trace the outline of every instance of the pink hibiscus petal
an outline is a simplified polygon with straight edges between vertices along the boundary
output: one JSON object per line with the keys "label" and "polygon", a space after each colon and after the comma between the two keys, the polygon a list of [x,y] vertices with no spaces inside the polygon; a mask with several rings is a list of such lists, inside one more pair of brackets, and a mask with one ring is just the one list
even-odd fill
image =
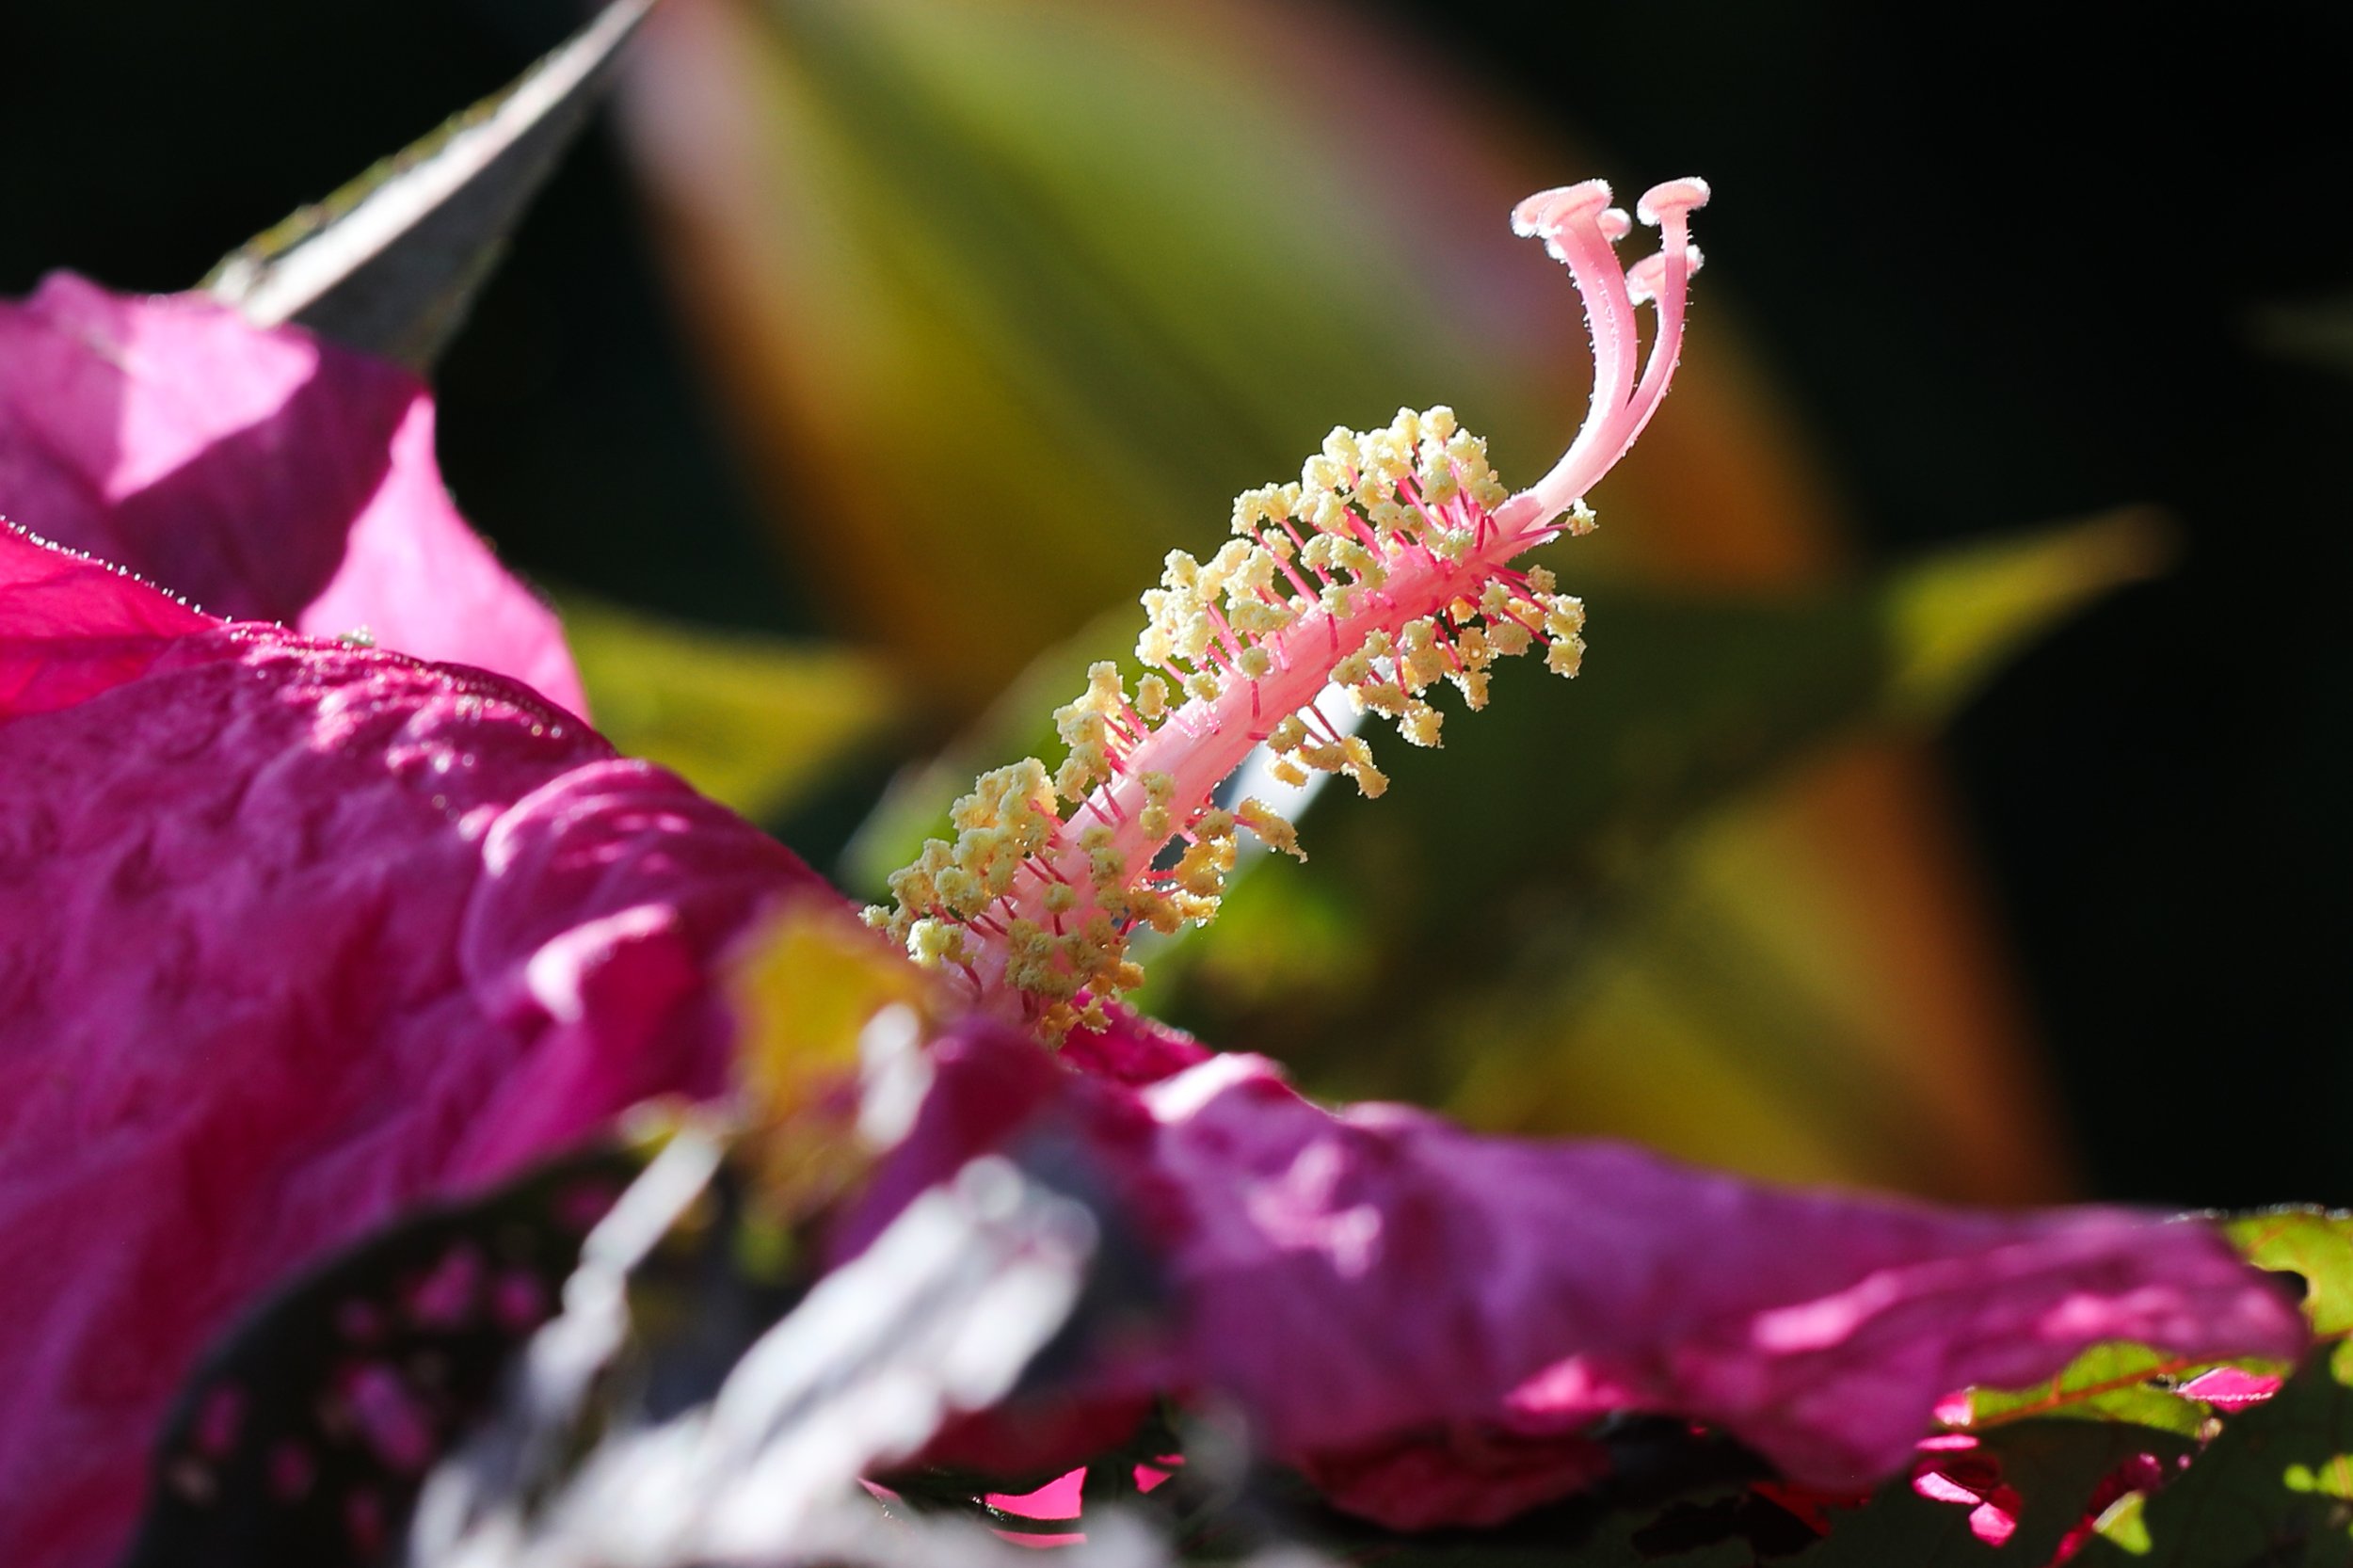
{"label": "pink hibiscus petal", "polygon": [[2182,1396],[2205,1401],[2226,1413],[2234,1414],[2266,1401],[2283,1386],[2283,1377],[2253,1372],[2232,1367],[2219,1367],[2182,1383],[2177,1391]]}
{"label": "pink hibiscus petal", "polygon": [[279,621],[322,636],[365,629],[382,645],[418,657],[471,664],[524,681],[558,706],[584,712],[584,697],[553,615],[504,570],[450,504],[434,457],[434,402],[424,385],[402,368],[328,344],[298,328],[255,329],[232,309],[197,294],[146,297],[115,295],[73,275],[55,274],[24,304],[0,303],[0,513],[61,544],[120,565],[228,618]]}
{"label": "pink hibiscus petal", "polygon": [[[1051,1125],[1080,1129],[1162,1255],[1176,1312],[1168,1340],[1098,1370],[1074,1398],[1114,1409],[1155,1384],[1230,1396],[1252,1416],[1266,1451],[1318,1475],[1412,1480],[1390,1509],[1373,1485],[1349,1485],[1339,1499],[1398,1524],[1475,1523],[1585,1483],[1591,1451],[1565,1442],[1547,1479],[1541,1441],[1574,1437],[1605,1415],[1649,1411],[1700,1420],[1753,1447],[1801,1485],[1851,1488],[1900,1470],[1953,1386],[2025,1384],[2051,1375],[2089,1344],[2121,1337],[2196,1356],[2294,1354],[2306,1334],[2296,1306],[2206,1226],[2104,1208],[2001,1215],[1762,1186],[1685,1168],[1627,1146],[1480,1138],[1407,1108],[1366,1104],[1335,1113],[1302,1099],[1262,1058],[1219,1055],[1140,1089],[1055,1065],[1019,1036],[975,1030],[938,1047],[934,1097],[842,1243],[855,1248],[905,1195],[984,1146],[1016,1144]],[[1083,1424],[1045,1400],[998,1413],[996,1432],[1032,1464],[1053,1457],[1019,1437]],[[968,1431],[956,1448],[968,1459],[985,1448]]]}
{"label": "pink hibiscus petal", "polygon": [[723,1089],[731,1031],[711,980],[724,947],[778,895],[823,886],[790,853],[661,770],[622,760],[580,722],[511,680],[264,628],[214,622],[109,569],[0,530],[0,1381],[9,1391],[0,1442],[0,1560],[38,1568],[99,1563],[136,1512],[152,1427],[197,1352],[234,1313],[292,1270],[423,1198],[477,1186],[592,1129],[646,1095]]}

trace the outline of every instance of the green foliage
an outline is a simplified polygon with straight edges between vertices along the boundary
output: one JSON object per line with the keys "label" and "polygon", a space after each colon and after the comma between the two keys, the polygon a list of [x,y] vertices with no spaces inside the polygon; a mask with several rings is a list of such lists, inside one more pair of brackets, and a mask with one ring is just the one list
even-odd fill
{"label": "green foliage", "polygon": [[623,752],[670,767],[705,793],[757,821],[775,823],[849,761],[888,737],[904,711],[901,686],[878,662],[851,649],[683,626],[573,595],[562,602],[566,634],[588,694],[596,724]]}
{"label": "green foliage", "polygon": [[2194,1376],[2211,1365],[2167,1356],[2139,1345],[2111,1344],[2085,1352],[2055,1378],[2029,1389],[2011,1391],[1972,1390],[1970,1430],[1980,1431],[2036,1416],[2110,1421],[2196,1438],[2213,1415],[2210,1405],[2174,1393],[2169,1384]]}
{"label": "green foliage", "polygon": [[2353,1333],[2353,1213],[2330,1212],[2309,1207],[2283,1207],[2237,1218],[2229,1224],[2228,1233],[2252,1263],[2266,1269],[2294,1272],[2305,1283],[2304,1308],[2316,1335],[2338,1336]]}
{"label": "green foliage", "polygon": [[2182,1476],[2146,1501],[2129,1536],[2121,1532],[2092,1543],[2079,1560],[2085,1568],[2341,1568],[2353,1563],[2353,1347],[2341,1343],[2321,1351],[2270,1400],[2233,1418]]}

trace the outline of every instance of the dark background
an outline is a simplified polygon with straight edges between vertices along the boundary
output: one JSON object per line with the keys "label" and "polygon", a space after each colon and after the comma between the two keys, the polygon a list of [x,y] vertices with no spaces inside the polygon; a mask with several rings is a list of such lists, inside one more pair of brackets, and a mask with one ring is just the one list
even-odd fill
{"label": "dark background", "polygon": [[[1626,183],[1699,170],[1715,184],[1708,248],[1740,257],[1741,311],[1879,554],[2133,502],[2157,502],[2183,523],[2185,554],[2169,579],[2110,600],[2023,659],[1961,718],[1947,748],[2096,1189],[2111,1196],[2239,1205],[2287,1198],[2353,1203],[2353,649],[2342,629],[2353,529],[2353,352],[2330,369],[2314,331],[2286,332],[2279,308],[2334,306],[2353,338],[2353,7],[2321,5],[2155,13],[1979,5],[1963,8],[1701,0],[1680,6],[1387,0],[1378,8],[1605,153]],[[184,288],[222,252],[510,77],[576,19],[564,0],[246,0],[205,8],[160,0],[15,3],[0,20],[0,289],[13,296],[61,264],[126,289]],[[756,510],[680,344],[616,152],[600,132],[557,178],[441,372],[444,468],[472,517],[521,568],[701,618],[792,631],[802,621],[792,587],[760,545]]]}

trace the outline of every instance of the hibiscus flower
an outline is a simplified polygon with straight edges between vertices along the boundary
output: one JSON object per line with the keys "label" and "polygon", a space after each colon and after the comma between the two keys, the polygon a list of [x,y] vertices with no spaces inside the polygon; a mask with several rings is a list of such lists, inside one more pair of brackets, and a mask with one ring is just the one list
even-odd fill
{"label": "hibiscus flower", "polygon": [[[732,955],[785,904],[834,898],[793,856],[664,772],[617,757],[585,724],[552,623],[451,513],[430,464],[431,402],[401,373],[191,299],[127,300],[64,280],[0,320],[0,510],[73,550],[0,532],[0,1236],[8,1414],[0,1422],[0,1558],[35,1568],[97,1565],[126,1535],[155,1421],[204,1341],[287,1273],[423,1199],[477,1190],[654,1095],[725,1096],[737,1035],[722,982]],[[1529,199],[1515,218],[1570,268],[1593,325],[1593,410],[1557,468],[1509,494],[1449,410],[1404,412],[1384,430],[1337,431],[1300,479],[1242,497],[1231,544],[1209,562],[1173,554],[1139,646],[1141,681],[1103,665],[1060,720],[1069,758],[990,774],[872,918],[958,998],[919,1115],[836,1229],[843,1256],[968,1159],[1054,1129],[1088,1149],[1167,1277],[1174,1304],[1164,1333],[937,1440],[935,1452],[1008,1471],[1082,1459],[1156,1394],[1230,1399],[1260,1446],[1345,1506],[1401,1526],[1489,1521],[1590,1483],[1607,1462],[1591,1426],[1622,1412],[1666,1412],[1726,1431],[1803,1485],[1847,1487],[1901,1469],[1940,1396],[1970,1382],[2031,1383],[2095,1341],[2128,1337],[2186,1355],[2293,1354],[2305,1336],[2296,1307],[2203,1225],[2100,1208],[2006,1216],[1758,1188],[1617,1146],[1481,1139],[1398,1106],[1315,1107],[1262,1058],[1214,1054],[1125,1010],[1139,931],[1208,919],[1247,834],[1295,852],[1291,827],[1260,803],[1218,804],[1217,786],[1262,744],[1278,778],[1321,770],[1383,788],[1368,742],[1320,715],[1327,684],[1428,744],[1442,682],[1481,707],[1496,661],[1537,648],[1565,676],[1581,653],[1582,606],[1518,555],[1592,520],[1583,500],[1659,406],[1679,350],[1700,183],[1677,181],[1640,204],[1661,247],[1629,272],[1614,253],[1634,224],[1593,183]],[[121,568],[245,619],[205,615]]]}

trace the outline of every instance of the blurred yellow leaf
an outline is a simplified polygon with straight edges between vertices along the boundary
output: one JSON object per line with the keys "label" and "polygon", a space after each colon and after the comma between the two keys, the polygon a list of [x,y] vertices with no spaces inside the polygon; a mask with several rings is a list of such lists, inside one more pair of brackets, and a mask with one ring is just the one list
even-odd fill
{"label": "blurred yellow leaf", "polygon": [[2075,605],[2114,586],[2153,576],[2168,564],[2172,549],[2161,514],[2132,507],[2021,539],[1995,538],[1947,552],[1932,565],[1897,582],[1886,604],[1898,662],[1889,699],[1905,715],[1925,721],[1939,717],[1977,687],[2023,640],[2038,634]]}
{"label": "blurred yellow leaf", "polygon": [[746,1126],[743,1147],[760,1173],[760,1188],[773,1208],[797,1216],[812,1212],[862,1176],[874,1147],[860,1124],[870,1106],[908,1096],[868,1092],[876,1074],[920,1072],[918,1046],[945,1005],[928,972],[905,962],[846,909],[827,898],[792,901],[748,943],[732,974],[731,995],[739,1023],[737,1071]]}
{"label": "blurred yellow leaf", "polygon": [[600,728],[623,751],[671,768],[711,796],[757,820],[774,820],[846,760],[888,733],[904,712],[901,685],[875,658],[856,651],[676,624],[569,595],[561,604],[565,628]]}

